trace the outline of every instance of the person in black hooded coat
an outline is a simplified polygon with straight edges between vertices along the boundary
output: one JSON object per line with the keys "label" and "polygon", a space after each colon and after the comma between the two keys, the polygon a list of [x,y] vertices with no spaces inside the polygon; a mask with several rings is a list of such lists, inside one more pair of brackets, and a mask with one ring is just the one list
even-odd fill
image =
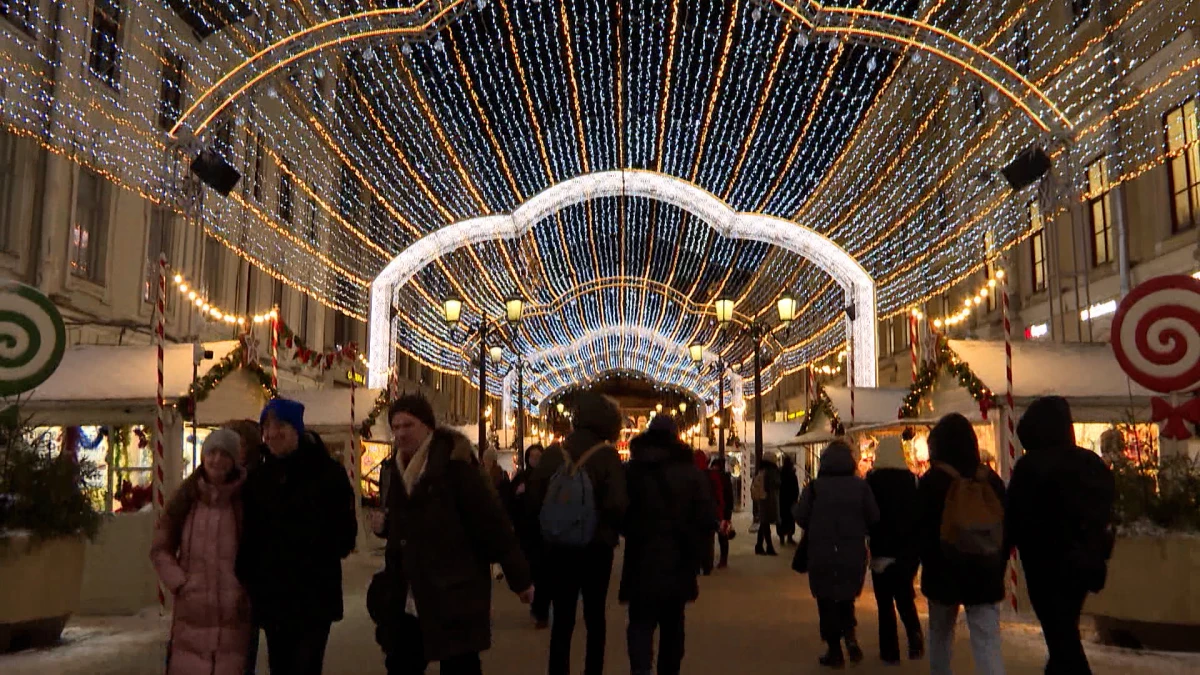
{"label": "person in black hooded coat", "polygon": [[981,462],[977,438],[970,422],[959,413],[944,416],[930,432],[928,443],[932,468],[923,475],[918,484],[916,538],[922,568],[921,589],[929,602],[928,654],[932,673],[949,673],[955,625],[960,607],[966,608],[976,672],[994,674],[1005,672],[1000,650],[999,602],[1004,599],[1008,553],[1007,549],[986,557],[950,557],[942,547],[941,528],[947,495],[956,478],[944,467],[950,468],[960,476],[973,480],[981,475],[1003,504],[1005,500],[1005,485],[997,474]]}
{"label": "person in black hooded coat", "polygon": [[784,455],[781,471],[781,481],[779,493],[779,517],[777,531],[781,546],[785,543],[795,544],[796,521],[793,514],[793,510],[800,497],[800,485],[794,458],[790,455]]}
{"label": "person in black hooded coat", "polygon": [[656,629],[660,630],[658,675],[678,675],[684,651],[684,606],[698,597],[697,573],[703,557],[702,546],[711,547],[711,537],[717,526],[716,508],[711,500],[708,479],[694,464],[691,448],[679,440],[674,422],[666,416],[655,418],[647,432],[633,439],[626,479],[629,499],[623,530],[626,543],[619,597],[630,608],[627,636],[632,675],[649,675],[652,671],[653,636]]}
{"label": "person in black hooded coat", "polygon": [[1009,484],[1006,535],[1020,553],[1031,603],[1042,625],[1049,656],[1045,671],[1049,675],[1060,673],[1086,674],[1091,672],[1080,638],[1079,621],[1086,595],[1103,589],[1114,541],[1112,529],[1115,486],[1111,470],[1095,453],[1076,446],[1069,403],[1061,397],[1044,397],[1033,402],[1019,421],[1017,432],[1026,453],[1016,464]]}

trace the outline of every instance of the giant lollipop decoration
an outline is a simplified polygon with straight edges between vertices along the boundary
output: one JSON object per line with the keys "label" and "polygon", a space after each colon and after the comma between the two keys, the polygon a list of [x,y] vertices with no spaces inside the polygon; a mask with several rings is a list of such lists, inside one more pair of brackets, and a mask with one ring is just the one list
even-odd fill
{"label": "giant lollipop decoration", "polygon": [[0,398],[7,398],[33,389],[48,379],[61,362],[65,350],[66,340],[65,327],[60,313],[51,301],[36,288],[13,282],[2,282],[0,286]]}
{"label": "giant lollipop decoration", "polygon": [[[1139,285],[1122,300],[1114,317],[1112,329],[1112,346],[1118,362],[1129,377],[1146,388],[1165,394],[1184,394],[1200,389],[1200,280],[1184,275],[1170,275],[1151,279]],[[1164,422],[1163,437],[1181,440],[1192,436],[1184,421],[1200,424],[1200,399],[1193,398],[1178,407],[1160,397],[1151,401],[1154,422]]]}

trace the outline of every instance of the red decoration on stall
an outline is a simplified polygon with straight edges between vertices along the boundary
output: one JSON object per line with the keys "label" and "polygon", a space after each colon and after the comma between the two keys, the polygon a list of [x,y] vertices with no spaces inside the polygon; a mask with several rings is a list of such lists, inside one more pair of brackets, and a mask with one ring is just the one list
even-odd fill
{"label": "red decoration on stall", "polygon": [[1200,280],[1187,275],[1169,275],[1150,279],[1134,288],[1121,302],[1114,317],[1112,327],[1112,347],[1118,363],[1130,378],[1147,388],[1160,393],[1183,393],[1200,389]]}
{"label": "red decoration on stall", "polygon": [[1165,423],[1162,428],[1162,435],[1166,438],[1176,440],[1187,440],[1192,434],[1185,423],[1200,424],[1200,398],[1194,398],[1179,406],[1173,406],[1164,399],[1156,397],[1151,399],[1152,409],[1152,421],[1156,423]]}

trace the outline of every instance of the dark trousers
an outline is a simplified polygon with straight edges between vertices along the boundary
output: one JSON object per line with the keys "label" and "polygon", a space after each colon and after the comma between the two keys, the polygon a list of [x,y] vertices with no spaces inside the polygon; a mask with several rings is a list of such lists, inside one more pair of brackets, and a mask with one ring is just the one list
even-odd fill
{"label": "dark trousers", "polygon": [[1045,670],[1046,675],[1088,675],[1092,672],[1082,645],[1079,627],[1081,613],[1087,593],[1081,586],[1057,575],[1043,575],[1027,565],[1026,569],[1027,585],[1032,606],[1042,627],[1049,654]]}
{"label": "dark trousers", "polygon": [[723,534],[718,534],[718,541],[720,552],[719,564],[723,566],[727,565],[729,553],[729,538]]}
{"label": "dark trousers", "polygon": [[252,630],[249,646],[247,652],[245,675],[256,675],[257,661],[260,644],[260,639],[261,627],[254,623]]}
{"label": "dark trousers", "polygon": [[[423,640],[419,619],[410,615],[406,614],[396,619],[395,625],[388,625],[385,643],[385,665],[388,675],[424,675],[428,666],[424,651]],[[468,652],[440,662],[440,672],[444,675],[481,675],[481,662],[478,652]]]}
{"label": "dark trousers", "polygon": [[819,622],[821,638],[832,646],[836,645],[840,646],[840,641],[845,638],[853,638],[856,625],[855,610],[853,601],[830,600],[818,598],[817,602],[819,615]]}
{"label": "dark trousers", "polygon": [[613,562],[613,548],[598,541],[584,548],[552,547],[547,551],[547,563],[553,577],[553,614],[549,655],[549,675],[569,675],[571,642],[575,626],[577,607],[582,596],[584,620],[587,632],[586,646],[585,675],[602,675],[606,642],[606,603]]}
{"label": "dark trousers", "polygon": [[702,537],[701,549],[700,553],[701,561],[701,572],[706,575],[711,573],[714,567],[714,547],[715,543],[714,538],[715,534],[711,534]]}
{"label": "dark trousers", "polygon": [[897,620],[897,612],[906,631],[907,641],[910,650],[923,645],[923,634],[915,603],[914,581],[917,568],[897,562],[886,568],[883,573],[872,573],[872,583],[878,609],[880,657],[885,661],[900,661],[900,651]]}
{"label": "dark trousers", "polygon": [[277,624],[264,626],[267,644],[269,666],[271,675],[321,675],[331,624],[326,622],[316,624]]}
{"label": "dark trousers", "polygon": [[774,546],[771,534],[771,525],[765,522],[761,522],[758,532],[756,550],[774,551]]}
{"label": "dark trousers", "polygon": [[679,675],[684,652],[685,632],[685,603],[677,601],[634,601],[629,603],[629,621],[627,629],[627,645],[632,675],[652,675],[654,632],[659,630],[659,652],[657,668],[657,675]]}

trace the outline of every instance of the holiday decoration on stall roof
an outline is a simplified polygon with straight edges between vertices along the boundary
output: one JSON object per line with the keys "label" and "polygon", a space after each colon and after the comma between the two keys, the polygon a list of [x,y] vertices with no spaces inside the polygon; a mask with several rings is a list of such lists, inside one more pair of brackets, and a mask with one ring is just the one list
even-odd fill
{"label": "holiday decoration on stall roof", "polygon": [[359,427],[359,434],[362,439],[370,441],[372,434],[371,430],[379,417],[390,405],[391,401],[387,390],[383,390],[377,397],[369,413]]}
{"label": "holiday decoration on stall roof", "polygon": [[841,422],[823,385],[817,383],[814,397],[811,401],[800,427],[799,435],[803,435],[809,431],[817,415],[822,412],[830,422],[830,431],[835,431],[840,426]]}
{"label": "holiday decoration on stall roof", "polygon": [[0,315],[4,315],[0,335],[7,343],[3,361],[0,365],[0,397],[11,397],[28,391],[43,383],[55,372],[62,360],[66,345],[65,325],[57,307],[36,288],[11,281],[0,282]]}
{"label": "holiday decoration on stall roof", "polygon": [[1185,275],[1167,275],[1150,279],[1134,288],[1120,303],[1113,318],[1111,344],[1117,361],[1129,377],[1146,388],[1172,396],[1170,400],[1156,397],[1152,399],[1152,420],[1163,425],[1162,436],[1174,440],[1185,440],[1193,435],[1186,423],[1200,424],[1200,399],[1193,397],[1182,404],[1176,404],[1179,395],[1193,393],[1200,389],[1200,279]]}
{"label": "holiday decoration on stall roof", "polygon": [[954,376],[960,385],[967,390],[979,405],[984,420],[988,418],[988,410],[996,406],[995,395],[970,369],[967,363],[958,360],[943,338],[939,338],[935,351],[935,361],[933,366],[923,365],[916,381],[911,386],[909,392],[904,398],[898,414],[901,419],[919,417],[919,404],[930,395],[939,375],[945,373]]}
{"label": "holiday decoration on stall roof", "polygon": [[228,375],[239,369],[243,369],[254,375],[263,389],[270,398],[278,397],[278,391],[272,386],[271,375],[255,360],[251,362],[246,362],[246,343],[243,342],[225,357],[212,366],[206,374],[190,386],[186,397],[187,403],[193,405],[197,402],[204,401],[208,396]]}

